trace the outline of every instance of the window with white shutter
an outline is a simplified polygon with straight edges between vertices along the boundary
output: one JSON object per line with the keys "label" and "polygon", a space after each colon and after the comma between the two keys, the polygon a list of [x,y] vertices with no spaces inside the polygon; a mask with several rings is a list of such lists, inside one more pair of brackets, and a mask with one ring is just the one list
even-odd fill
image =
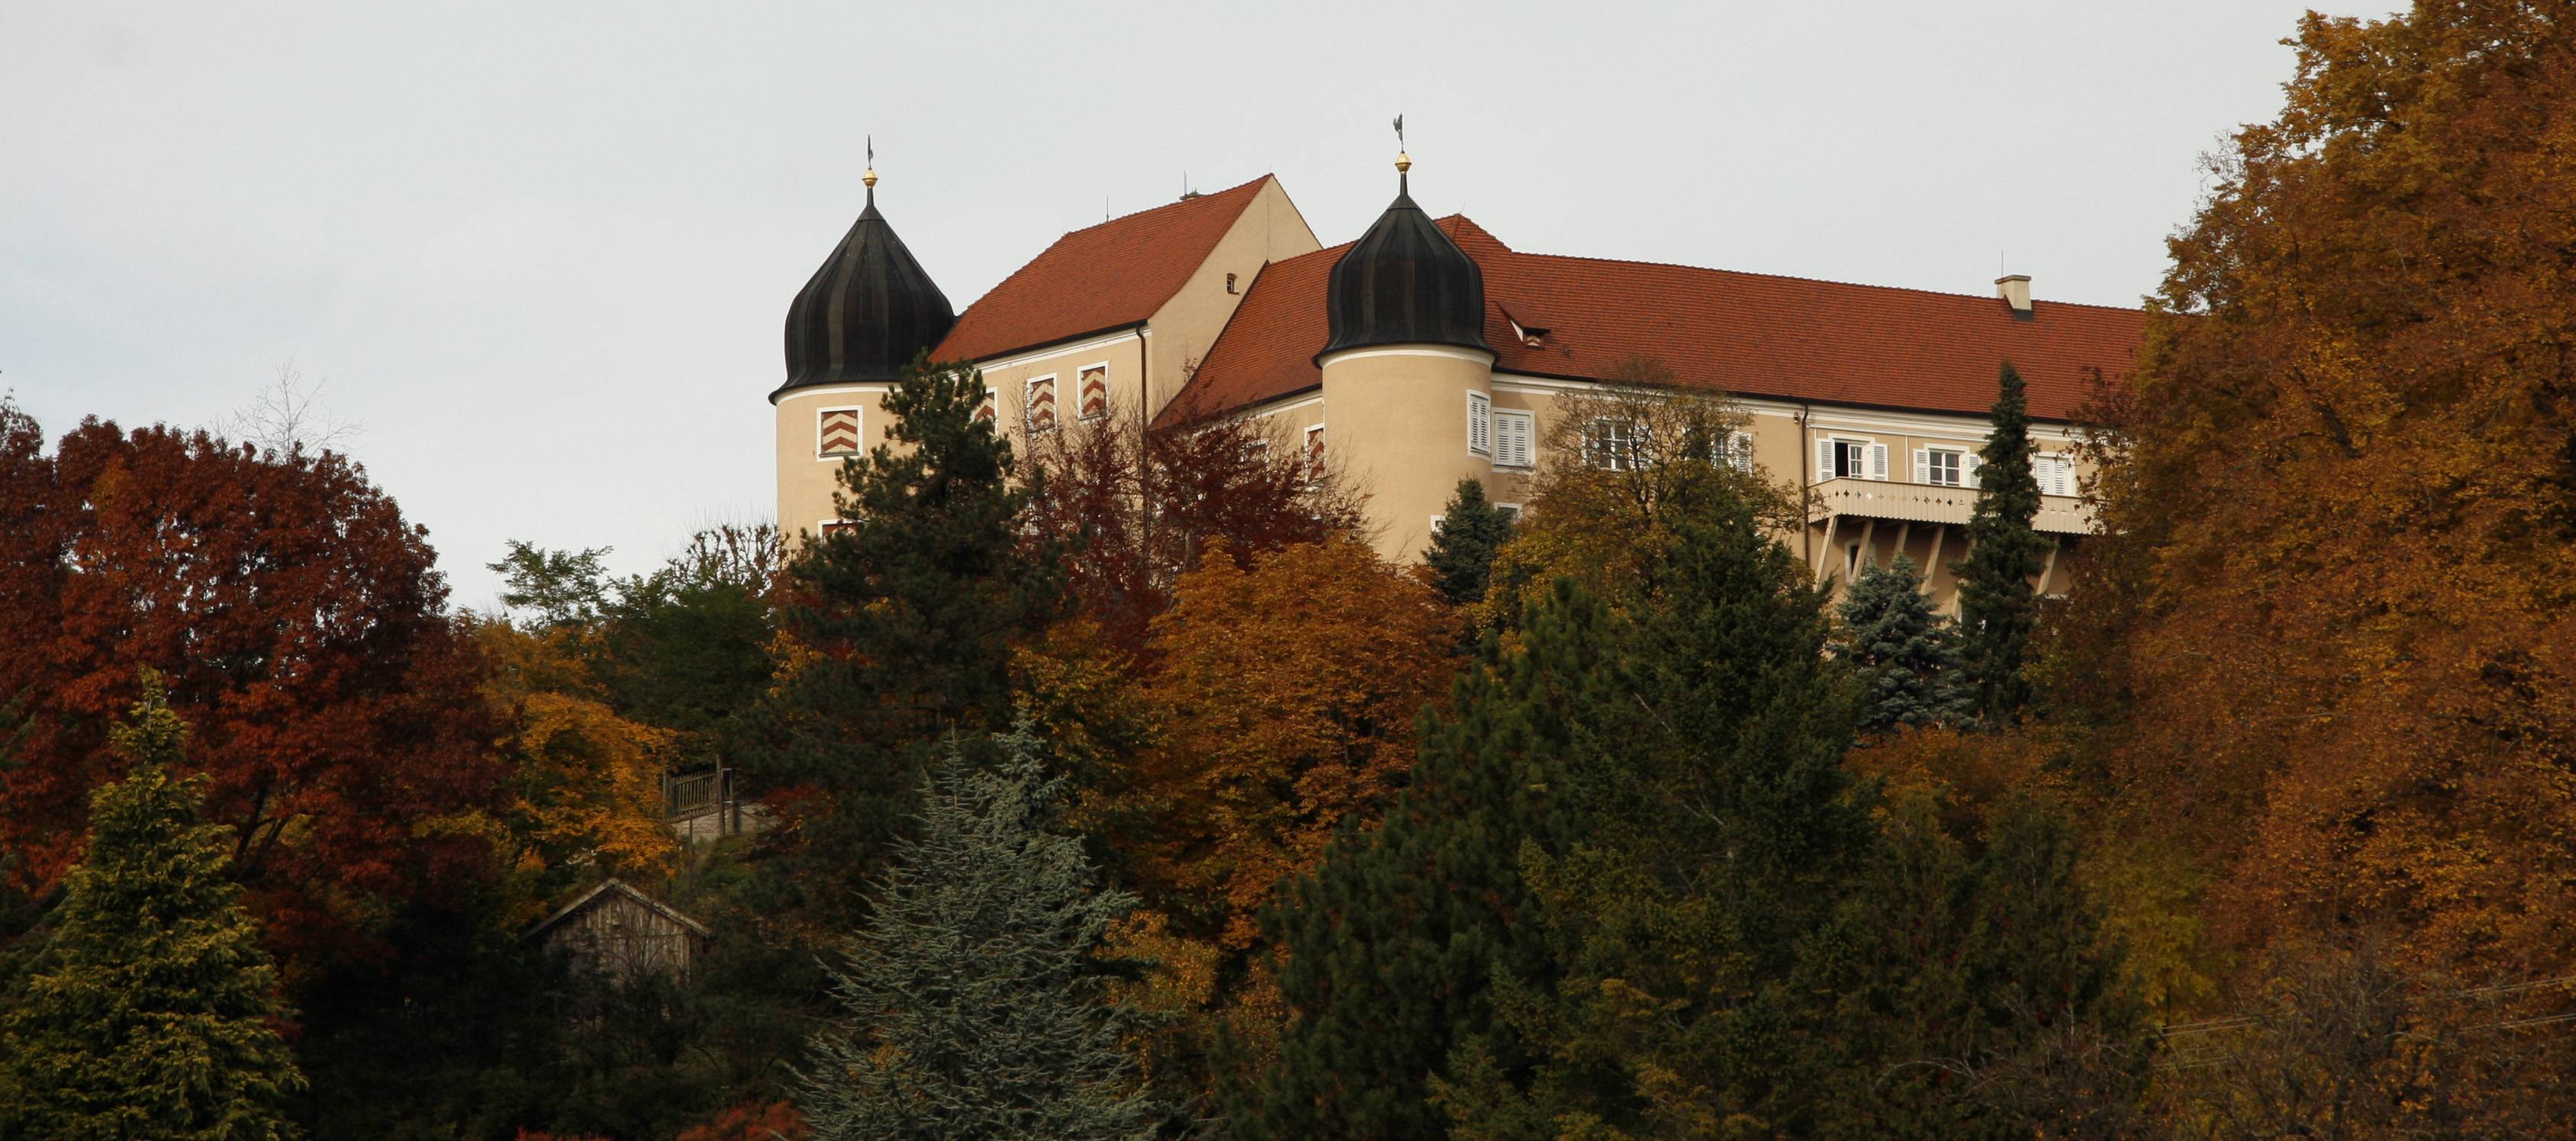
{"label": "window with white shutter", "polygon": [[1641,470],[1650,461],[1643,446],[1641,426],[1634,421],[1621,418],[1602,417],[1593,419],[1585,428],[1583,436],[1583,453],[1586,466],[1613,471]]}
{"label": "window with white shutter", "polygon": [[1915,482],[1935,486],[1958,487],[1965,486],[1964,470],[1967,453],[1957,448],[1926,447],[1916,449],[1914,455]]}
{"label": "window with white shutter", "polygon": [[1853,478],[1886,479],[1886,447],[1866,440],[1842,438],[1830,438],[1820,442],[1818,452],[1818,479]]}
{"label": "window with white shutter", "polygon": [[1494,433],[1494,461],[1497,467],[1529,468],[1534,466],[1534,413],[1526,411],[1495,410],[1492,414]]}
{"label": "window with white shutter", "polygon": [[1981,487],[1980,470],[1983,462],[1981,456],[1973,452],[1964,454],[1965,487],[1976,488]]}
{"label": "window with white shutter", "polygon": [[2076,492],[2072,461],[2068,457],[2057,454],[2042,454],[2034,459],[2034,473],[2041,491],[2046,495],[2071,496]]}
{"label": "window with white shutter", "polygon": [[1888,448],[1885,444],[1872,443],[1869,449],[1870,464],[1868,474],[1869,479],[1884,481],[1890,479],[1888,463]]}
{"label": "window with white shutter", "polygon": [[1749,433],[1741,431],[1730,431],[1717,446],[1714,461],[1749,474],[1754,469],[1753,438]]}
{"label": "window with white shutter", "polygon": [[1467,393],[1467,428],[1468,450],[1473,454],[1489,456],[1494,455],[1492,414],[1490,397],[1483,393]]}

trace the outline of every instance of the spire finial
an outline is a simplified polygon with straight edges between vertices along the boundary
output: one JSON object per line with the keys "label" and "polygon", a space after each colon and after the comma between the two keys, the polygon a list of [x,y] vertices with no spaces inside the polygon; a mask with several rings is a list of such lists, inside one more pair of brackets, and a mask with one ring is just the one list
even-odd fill
{"label": "spire finial", "polygon": [[1399,173],[1400,191],[1409,193],[1409,170],[1412,162],[1405,148],[1404,137],[1404,116],[1400,114],[1393,120],[1393,126],[1399,142],[1399,154],[1395,164]]}
{"label": "spire finial", "polygon": [[878,176],[873,167],[873,144],[871,135],[866,136],[865,148],[867,165],[862,180],[868,191],[870,200],[872,201],[873,187],[877,184]]}

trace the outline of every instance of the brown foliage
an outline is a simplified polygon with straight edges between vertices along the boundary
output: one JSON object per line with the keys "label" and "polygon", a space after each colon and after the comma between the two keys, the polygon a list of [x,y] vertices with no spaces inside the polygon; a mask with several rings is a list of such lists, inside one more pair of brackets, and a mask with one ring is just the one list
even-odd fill
{"label": "brown foliage", "polygon": [[206,815],[235,829],[237,866],[270,944],[293,974],[332,954],[381,951],[370,937],[397,906],[459,876],[487,876],[489,846],[470,823],[495,805],[499,773],[489,754],[474,651],[442,611],[445,588],[423,534],[343,456],[265,453],[159,427],[129,432],[88,420],[46,454],[37,424],[0,403],[0,695],[24,696],[30,729],[0,796],[0,837],[26,885],[42,891],[75,855],[85,793],[120,772],[105,729],[136,696],[138,670],[147,666],[167,677],[170,704],[192,726],[191,765],[208,775]]}
{"label": "brown foliage", "polygon": [[1137,765],[1135,798],[1152,823],[1140,842],[1140,880],[1149,900],[1188,915],[1229,949],[1248,948],[1257,936],[1256,913],[1282,875],[1310,867],[1330,833],[1346,817],[1374,821],[1414,758],[1415,718],[1444,691],[1452,668],[1449,614],[1434,591],[1411,574],[1383,563],[1355,538],[1284,547],[1240,569],[1219,539],[1206,562],[1178,583],[1173,607],[1152,626],[1160,663],[1147,682],[1164,733]]}
{"label": "brown foliage", "polygon": [[1169,605],[1175,582],[1196,566],[1211,541],[1224,541],[1241,567],[1256,556],[1292,545],[1361,533],[1362,498],[1327,470],[1313,470],[1290,440],[1273,437],[1273,426],[1264,420],[1175,417],[1183,426],[1146,427],[1128,410],[1113,406],[1100,422],[1074,422],[1022,441],[1021,451],[1044,479],[1043,492],[1032,504],[1033,536],[1081,542],[1079,554],[1067,561],[1068,584],[1084,615],[1096,622],[1115,645],[1133,654],[1146,647],[1148,624]]}
{"label": "brown foliage", "polygon": [[2576,968],[2565,934],[2576,913],[2576,487],[2576,178],[2576,55],[2558,6],[2469,0],[2378,23],[2309,16],[2282,118],[2244,130],[2215,165],[2222,181],[2189,230],[2178,237],[2140,375],[2112,412],[2103,550],[2089,561],[2074,618],[2071,711],[2109,730],[2096,775],[2118,797],[2123,831],[2161,830],[2186,842],[2215,874],[2208,911],[2227,946],[2252,952],[2288,931],[2386,929],[2409,966],[2556,975]]}

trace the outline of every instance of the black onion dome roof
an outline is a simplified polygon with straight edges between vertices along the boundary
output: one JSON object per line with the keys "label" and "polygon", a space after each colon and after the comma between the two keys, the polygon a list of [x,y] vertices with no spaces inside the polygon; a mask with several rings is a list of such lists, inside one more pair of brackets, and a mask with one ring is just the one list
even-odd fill
{"label": "black onion dome roof", "polygon": [[1484,336],[1484,288],[1480,267],[1410,198],[1406,181],[1400,181],[1399,195],[1374,224],[1332,265],[1327,292],[1330,337],[1320,356],[1351,348],[1404,343],[1439,344],[1488,349]]}
{"label": "black onion dome roof", "polygon": [[772,396],[797,388],[834,383],[894,381],[918,353],[941,342],[956,320],[951,304],[877,210],[871,187],[861,216],[792,302],[785,323],[786,382]]}

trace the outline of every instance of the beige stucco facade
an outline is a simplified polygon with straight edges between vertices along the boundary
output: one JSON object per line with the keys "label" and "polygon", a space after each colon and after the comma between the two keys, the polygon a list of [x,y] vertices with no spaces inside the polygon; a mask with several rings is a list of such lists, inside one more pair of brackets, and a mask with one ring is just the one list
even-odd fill
{"label": "beige stucco facade", "polygon": [[[1435,521],[1463,477],[1480,480],[1490,501],[1516,508],[1526,504],[1538,466],[1568,459],[1544,454],[1557,425],[1560,397],[1601,391],[1591,383],[1493,373],[1488,354],[1439,346],[1401,346],[1346,353],[1324,361],[1323,386],[1251,411],[1272,423],[1273,438],[1294,439],[1320,424],[1335,476],[1366,493],[1374,545],[1390,561],[1418,561],[1431,539]],[[1811,566],[1819,582],[1841,589],[1864,563],[1885,565],[1902,551],[1928,576],[1927,588],[1940,607],[1956,610],[1956,582],[1948,565],[1967,556],[1967,525],[1977,493],[1964,472],[1955,484],[1916,466],[1917,450],[1974,454],[1986,440],[1988,421],[1973,417],[1748,400],[1737,402],[1757,470],[1768,481],[1791,490],[1808,504],[1809,525],[1780,537]],[[1536,445],[1528,465],[1497,463],[1496,448],[1470,448],[1470,392],[1490,398],[1490,415],[1532,414]],[[2040,423],[2030,430],[2036,453],[2067,462],[2064,489],[2077,492],[2092,473],[2076,450],[2081,438],[2069,425]],[[2058,537],[2061,552],[2091,528],[2091,513],[2079,495],[2044,494],[2038,529]],[[1820,468],[1819,446],[1837,440],[1886,451],[1885,472],[1844,479]],[[2053,595],[2066,589],[2066,570],[2055,553],[2036,589]]]}

